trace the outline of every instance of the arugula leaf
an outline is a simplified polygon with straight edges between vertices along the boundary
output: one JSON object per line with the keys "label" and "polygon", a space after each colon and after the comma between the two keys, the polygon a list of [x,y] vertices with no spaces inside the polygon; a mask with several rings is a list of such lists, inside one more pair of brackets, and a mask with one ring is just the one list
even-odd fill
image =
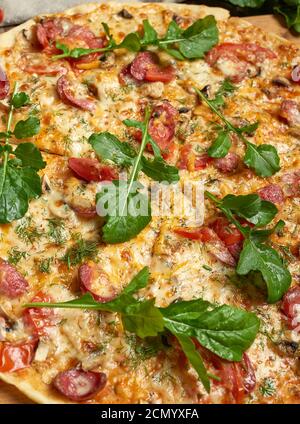
{"label": "arugula leaf", "polygon": [[17,123],[13,132],[14,136],[18,139],[28,138],[38,134],[40,130],[40,123],[39,119],[33,116],[31,116],[25,120],[22,120]]}
{"label": "arugula leaf", "polygon": [[[151,220],[151,207],[148,198],[143,194],[138,192],[142,185],[138,185],[134,182],[136,181],[140,170],[143,153],[149,137],[148,132],[148,126],[151,114],[150,110],[146,109],[145,121],[142,123],[135,121],[123,121],[129,125],[139,125],[142,131],[142,140],[139,151],[132,163],[132,168],[128,183],[123,181],[114,182],[112,189],[116,187],[116,192],[110,189],[107,193],[107,187],[99,193],[96,200],[98,205],[99,199],[103,207],[106,203],[114,205],[117,201],[118,208],[110,208],[105,217],[105,224],[103,228],[103,240],[108,243],[117,243],[127,241],[139,234],[142,229],[146,227]],[[118,155],[120,152],[120,144],[110,137],[106,138],[109,143],[113,143],[116,149],[118,145]]]}
{"label": "arugula leaf", "polygon": [[[293,28],[296,32],[300,33],[300,4],[296,1],[294,2],[290,2],[291,6],[297,6],[295,7],[288,7],[282,6],[276,7],[275,6],[274,11],[280,14],[285,18],[286,24],[289,29]],[[289,4],[287,1],[285,3]]]}
{"label": "arugula leaf", "polygon": [[126,36],[122,42],[116,47],[121,48],[125,48],[130,51],[135,52],[139,52],[141,49],[141,41],[139,37],[136,33],[131,33],[127,35]]}
{"label": "arugula leaf", "polygon": [[29,202],[31,199],[39,197],[41,194],[41,185],[40,178],[34,169],[27,167],[22,168],[16,165],[11,159],[7,161],[6,166],[0,165],[0,223],[3,224],[8,223],[23,217],[27,211]]}
{"label": "arugula leaf", "polygon": [[39,120],[35,117],[33,121],[29,118],[24,121],[20,121],[16,124],[14,132],[10,131],[15,107],[20,107],[28,103],[28,96],[24,93],[17,93],[17,84],[16,82],[11,98],[6,130],[3,134],[5,141],[5,145],[1,146],[0,153],[1,158],[0,169],[0,223],[9,223],[24,216],[28,209],[30,199],[41,196],[41,181],[37,171],[44,168],[45,164],[39,151],[32,143],[22,143],[13,151],[12,147],[9,143],[10,139],[13,135],[18,138],[26,138],[36,134],[39,129]]}
{"label": "arugula leaf", "polygon": [[224,97],[229,95],[233,93],[236,89],[237,87],[231,83],[232,82],[228,79],[224,79],[220,87],[215,96],[215,98],[210,100],[211,104],[217,108],[219,108],[225,105],[225,102]]}
{"label": "arugula leaf", "polygon": [[278,155],[277,151],[274,146],[264,144],[257,146],[252,143],[247,142],[247,146],[246,153],[244,158],[244,162],[248,167],[253,168],[256,172],[256,174],[262,177],[267,177],[271,176],[280,170],[280,159]]}
{"label": "arugula leaf", "polygon": [[155,44],[158,40],[158,36],[156,31],[152,26],[149,21],[150,20],[143,20],[143,29],[144,35],[142,39],[141,40],[141,44],[144,45]]}
{"label": "arugula leaf", "polygon": [[[257,127],[257,123],[240,128],[234,126],[231,122],[226,119],[218,109],[199,89],[195,88],[195,90],[198,95],[220,119],[225,125],[224,131],[234,132],[247,147],[244,162],[248,167],[254,169],[257,175],[263,177],[271,176],[280,170],[280,159],[276,150],[273,146],[265,144],[258,146],[250,142],[244,137],[243,132],[253,132]],[[225,144],[225,148],[221,149],[221,153],[224,153],[226,146]],[[218,142],[222,144],[220,140]],[[213,147],[213,153],[215,148]]]}
{"label": "arugula leaf", "polygon": [[46,162],[43,161],[42,156],[40,152],[34,144],[30,143],[22,143],[17,146],[17,147],[13,152],[16,157],[21,160],[22,164],[22,166],[28,166],[36,170],[38,170],[42,169],[46,166]]}
{"label": "arugula leaf", "polygon": [[12,97],[11,102],[14,107],[15,108],[19,108],[29,104],[30,103],[30,99],[28,95],[24,92],[21,92],[17,93]]}
{"label": "arugula leaf", "polygon": [[210,382],[209,377],[201,356],[199,352],[196,348],[190,337],[182,334],[176,334],[176,338],[177,338],[180,344],[183,351],[191,364],[196,371],[201,381],[207,392],[211,391],[210,390]]}
{"label": "arugula leaf", "polygon": [[267,0],[229,0],[229,2],[236,6],[245,7],[258,8],[262,6],[265,2]]}
{"label": "arugula leaf", "polygon": [[132,165],[135,157],[136,157],[136,153],[132,147],[128,143],[122,142],[115,136],[108,132],[104,132],[97,134],[92,134],[89,139],[89,143],[91,144],[97,155],[100,159],[105,160],[110,160],[118,165],[123,166],[127,166]]}
{"label": "arugula leaf", "polygon": [[257,226],[264,226],[271,222],[277,214],[278,210],[276,206],[271,202],[262,200],[257,194],[251,194],[247,195],[241,195],[237,196],[233,195],[228,195],[224,197],[219,206],[229,210],[240,217],[245,219],[253,224]]}
{"label": "arugula leaf", "polygon": [[224,359],[231,361],[241,361],[243,352],[248,349],[253,342],[259,328],[259,321],[255,314],[244,311],[227,305],[217,306],[205,301],[200,299],[196,300],[179,302],[172,304],[166,308],[161,309],[165,322],[166,328],[174,334],[183,334],[187,336],[194,337],[198,340],[200,344]]}
{"label": "arugula leaf", "polygon": [[259,243],[255,243],[254,240],[249,239],[244,242],[243,249],[240,256],[237,268],[237,273],[240,275],[246,275],[251,271],[260,271],[266,283],[268,292],[268,303],[274,303],[279,301],[290,286],[291,282],[291,276],[288,270],[285,266],[282,259],[276,250],[266,245]]}
{"label": "arugula leaf", "polygon": [[125,330],[132,332],[142,338],[158,336],[162,333],[168,331],[176,336],[185,354],[196,371],[206,390],[210,390],[209,377],[217,378],[207,373],[200,354],[193,343],[192,338],[197,339],[200,344],[224,359],[235,361],[241,361],[243,353],[253,342],[258,331],[260,322],[254,314],[225,305],[217,306],[201,299],[189,301],[179,301],[170,305],[166,308],[159,308],[154,305],[154,299],[148,300],[138,300],[133,297],[133,293],[146,286],[149,276],[149,271],[146,266],[133,279],[120,295],[112,301],[105,303],[96,302],[89,292],[80,298],[61,303],[31,303],[23,306],[28,307],[75,308],[115,312],[120,313]]}
{"label": "arugula leaf", "polygon": [[142,168],[142,172],[152,179],[159,182],[166,181],[171,183],[179,181],[179,175],[178,170],[176,167],[169,165],[161,158],[155,158],[152,160],[147,159],[143,157],[141,162]]}
{"label": "arugula leaf", "polygon": [[235,214],[258,226],[267,225],[274,217],[277,210],[275,206],[270,202],[263,201],[256,195],[237,196],[229,195],[222,200],[218,199],[209,192],[205,192],[206,197],[210,198],[231,222],[238,228],[245,238],[236,271],[240,275],[252,274],[254,270],[260,272],[267,287],[268,295],[268,302],[273,303],[279,300],[288,289],[291,283],[291,275],[285,264],[277,251],[268,245],[263,244],[272,233],[283,228],[284,222],[280,220],[273,228],[258,230],[254,228],[242,226],[239,221],[235,218]]}
{"label": "arugula leaf", "polygon": [[222,129],[218,131],[218,135],[214,142],[213,143],[207,151],[207,152],[210,157],[217,158],[221,158],[226,156],[231,146],[231,141],[229,133],[227,130]]}

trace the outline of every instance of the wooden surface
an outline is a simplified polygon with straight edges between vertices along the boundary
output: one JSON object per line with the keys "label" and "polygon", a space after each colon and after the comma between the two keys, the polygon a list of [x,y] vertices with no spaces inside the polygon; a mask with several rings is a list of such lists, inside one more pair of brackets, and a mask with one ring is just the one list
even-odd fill
{"label": "wooden surface", "polygon": [[[257,16],[246,18],[249,22],[260,27],[269,32],[274,32],[283,37],[293,41],[300,44],[300,34],[299,36],[291,34],[290,31],[283,26],[281,21],[280,21],[275,17],[271,15],[265,15],[263,16]],[[32,403],[29,399],[12,386],[6,384],[0,381],[0,404],[4,404],[27,403]],[[1,27],[0,32],[2,32],[6,29]]]}

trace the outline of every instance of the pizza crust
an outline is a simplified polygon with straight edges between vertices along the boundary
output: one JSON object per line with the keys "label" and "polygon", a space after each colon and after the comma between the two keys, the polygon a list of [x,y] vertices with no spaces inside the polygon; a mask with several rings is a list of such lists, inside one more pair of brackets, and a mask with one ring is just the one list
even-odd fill
{"label": "pizza crust", "polygon": [[[229,12],[225,9],[200,5],[185,5],[169,3],[167,4],[160,4],[154,3],[155,7],[171,10],[178,13],[184,10],[188,10],[196,12],[203,16],[210,15],[214,15],[217,20],[225,20],[229,18]],[[14,44],[16,35],[22,30],[29,28],[36,23],[34,19],[31,19],[26,22],[0,35],[0,48],[2,49],[11,48]],[[91,13],[104,3],[87,3],[89,4],[79,5],[61,12],[64,15],[70,15]],[[142,9],[146,6],[149,7],[150,3],[130,2],[123,3],[111,1],[113,7],[117,8],[123,8],[127,6],[134,6],[138,9]],[[42,15],[45,16],[52,16],[50,15]]]}

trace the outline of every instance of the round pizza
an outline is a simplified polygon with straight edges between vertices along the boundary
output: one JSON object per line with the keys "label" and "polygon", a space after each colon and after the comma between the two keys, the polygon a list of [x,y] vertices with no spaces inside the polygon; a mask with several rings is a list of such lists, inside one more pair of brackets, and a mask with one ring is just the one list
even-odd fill
{"label": "round pizza", "polygon": [[[239,403],[299,403],[300,281],[300,51],[295,45],[229,15],[224,9],[187,5],[115,2],[79,6],[56,15],[40,16],[0,36],[0,377],[39,403]],[[203,187],[189,199],[188,209],[204,208],[204,218],[196,222],[177,210],[186,197],[183,189],[189,185]],[[164,185],[159,202],[166,203],[165,193],[176,187],[169,199],[170,213],[155,213],[148,197]]]}

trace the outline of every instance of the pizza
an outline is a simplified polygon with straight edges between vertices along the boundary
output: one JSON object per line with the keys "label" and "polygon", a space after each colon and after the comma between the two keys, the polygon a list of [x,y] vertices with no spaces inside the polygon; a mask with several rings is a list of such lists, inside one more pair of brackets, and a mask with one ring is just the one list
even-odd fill
{"label": "pizza", "polygon": [[[40,16],[4,34],[0,38],[0,336],[0,378],[40,403],[198,403],[202,404],[245,403],[299,403],[300,211],[300,87],[299,48],[238,18],[230,18],[226,10],[204,6],[140,3],[113,3],[82,5],[56,15]],[[175,206],[181,205],[183,186],[189,183],[203,183],[204,220],[196,225],[183,214],[175,214]],[[157,182],[179,187],[178,196],[171,199],[171,214],[153,214],[147,196]]]}

